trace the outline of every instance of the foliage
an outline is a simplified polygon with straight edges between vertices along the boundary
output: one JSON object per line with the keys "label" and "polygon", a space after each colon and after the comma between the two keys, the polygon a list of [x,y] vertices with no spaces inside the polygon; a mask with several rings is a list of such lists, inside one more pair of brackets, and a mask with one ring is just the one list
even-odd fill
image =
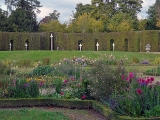
{"label": "foliage", "polygon": [[11,13],[11,14],[8,19],[9,19],[8,22],[9,20],[8,24],[9,22],[9,27],[7,31],[12,32],[34,32],[38,31],[38,24],[36,20],[36,15],[33,13],[29,13],[29,12],[22,9],[23,8],[19,8],[17,9]]}
{"label": "foliage", "polygon": [[105,96],[108,97],[113,93],[111,92],[119,93],[123,93],[124,91],[123,87],[124,89],[126,86],[126,81],[121,80],[121,75],[124,74],[125,74],[125,69],[121,66],[116,67],[108,65],[107,65],[101,60],[97,62],[96,62],[91,69],[88,75],[87,74],[90,85],[89,90],[91,91],[91,95],[98,99],[101,97]]}
{"label": "foliage", "polygon": [[137,57],[133,57],[132,59],[133,63],[139,63],[139,59]]}
{"label": "foliage", "polygon": [[38,82],[34,81],[36,80],[32,80],[28,82],[27,83],[26,79],[14,79],[10,84],[8,88],[8,96],[12,98],[34,98],[39,96],[39,89]]}
{"label": "foliage", "polygon": [[51,32],[49,31],[58,32],[65,32],[66,30],[66,24],[61,24],[59,20],[53,20],[47,23],[43,23],[39,25],[39,32],[49,32],[47,31]]}
{"label": "foliage", "polygon": [[19,67],[31,67],[32,65],[31,64],[31,60],[29,59],[25,59],[27,60],[21,60],[17,62],[19,63],[17,63]]}
{"label": "foliage", "polygon": [[117,32],[121,32],[132,31],[133,29],[133,21],[131,17],[130,18],[129,14],[124,13],[120,12],[116,14],[112,16],[112,17],[108,22],[108,28],[110,31]]}
{"label": "foliage", "polygon": [[155,117],[159,117],[160,115],[160,105],[158,105],[154,107],[150,110],[145,112],[145,117],[149,117],[147,118],[152,117],[154,116]]}
{"label": "foliage", "polygon": [[156,30],[157,29],[156,25],[157,17],[156,11],[154,5],[153,6],[149,6],[149,8],[147,12],[148,14],[148,20],[146,28],[148,30]]}
{"label": "foliage", "polygon": [[50,74],[54,69],[54,68],[48,65],[46,66],[39,66],[33,70],[30,74],[30,76],[38,76]]}
{"label": "foliage", "polygon": [[156,57],[158,58],[155,58],[154,63],[158,66],[160,66],[160,57]]}
{"label": "foliage", "polygon": [[123,80],[128,82],[128,87],[127,89],[123,88],[126,92],[122,94],[118,94],[113,92],[111,96],[107,100],[108,96],[104,97],[103,96],[101,100],[106,104],[109,105],[111,109],[117,113],[117,114],[122,115],[130,116],[135,117],[139,117],[144,116],[145,112],[150,110],[156,106],[160,104],[160,89],[159,82],[158,82],[155,84],[153,84],[154,79],[153,77],[141,78],[136,77],[134,73],[132,72],[130,72],[127,76],[123,75],[122,74],[122,78]]}
{"label": "foliage", "polygon": [[4,63],[0,62],[0,75],[4,74],[5,75],[9,75],[11,72],[11,68],[7,67]]}
{"label": "foliage", "polygon": [[55,92],[58,94],[62,93],[61,92],[62,87],[63,83],[62,79],[58,78],[55,78],[54,80],[55,88]]}
{"label": "foliage", "polygon": [[47,57],[42,59],[42,64],[45,65],[50,65],[51,59]]}
{"label": "foliage", "polygon": [[160,67],[155,68],[157,69],[149,69],[145,71],[145,74],[149,75],[153,75],[160,76]]}
{"label": "foliage", "polygon": [[67,89],[66,90],[61,92],[61,94],[62,98],[69,99],[73,98],[78,99],[83,99],[81,100],[87,99],[88,96],[86,96],[86,91],[84,90],[86,90],[84,82],[85,81],[81,79],[83,78],[75,79],[75,77],[73,76],[69,78],[64,80],[64,84],[65,84]]}

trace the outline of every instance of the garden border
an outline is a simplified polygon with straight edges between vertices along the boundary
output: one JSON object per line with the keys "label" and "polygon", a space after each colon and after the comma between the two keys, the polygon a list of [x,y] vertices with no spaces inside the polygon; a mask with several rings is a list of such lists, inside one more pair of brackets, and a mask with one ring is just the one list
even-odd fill
{"label": "garden border", "polygon": [[36,106],[40,107],[45,106],[64,107],[72,109],[93,109],[101,114],[109,120],[159,120],[160,118],[134,118],[127,116],[119,116],[114,113],[111,109],[105,106],[101,103],[94,100],[84,100],[66,99],[62,99],[44,98],[22,98],[18,99],[0,99],[0,108],[8,108],[25,107],[32,107]]}

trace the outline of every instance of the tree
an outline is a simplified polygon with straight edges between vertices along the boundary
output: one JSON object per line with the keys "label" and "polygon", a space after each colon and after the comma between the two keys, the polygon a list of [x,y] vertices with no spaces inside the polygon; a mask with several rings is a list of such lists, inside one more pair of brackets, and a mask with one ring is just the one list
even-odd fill
{"label": "tree", "polygon": [[5,11],[0,8],[0,31],[6,31],[7,27],[8,27],[7,18],[7,11]]}
{"label": "tree", "polygon": [[116,14],[108,21],[107,28],[108,30],[112,32],[120,32],[133,31],[134,27],[133,29],[133,22],[134,22],[129,14],[120,12]]}
{"label": "tree", "polygon": [[43,6],[40,5],[40,2],[37,0],[5,0],[5,5],[6,3],[7,7],[9,10],[9,11],[13,12],[12,11],[18,8],[22,8],[24,10],[30,11],[30,10],[34,12],[36,11],[37,13],[41,13],[40,12],[39,8]]}
{"label": "tree", "polygon": [[137,15],[141,10],[143,1],[141,0],[117,0],[117,2],[119,5],[119,10],[124,13],[131,14],[129,15],[133,18],[135,18]]}
{"label": "tree", "polygon": [[36,32],[38,29],[38,24],[36,20],[36,16],[33,12],[32,15],[30,12],[26,11],[21,8],[18,8],[14,11],[13,11],[11,15],[10,15],[8,19],[10,28],[9,29],[8,31],[13,32],[25,32],[23,31],[28,32]]}
{"label": "tree", "polygon": [[44,24],[40,24],[39,29],[40,32],[46,32],[50,31],[57,32],[65,32],[66,30],[66,24],[62,24],[57,20],[53,20],[48,23]]}
{"label": "tree", "polygon": [[60,15],[60,14],[57,10],[53,10],[53,13],[49,13],[51,22],[53,20],[58,20],[58,19]]}
{"label": "tree", "polygon": [[138,30],[145,30],[147,25],[147,19],[142,19],[138,21]]}
{"label": "tree", "polygon": [[152,6],[150,6],[147,12],[148,16],[147,17],[147,24],[146,29],[149,30],[153,30],[157,29],[156,25],[157,21],[157,15],[154,5]]}

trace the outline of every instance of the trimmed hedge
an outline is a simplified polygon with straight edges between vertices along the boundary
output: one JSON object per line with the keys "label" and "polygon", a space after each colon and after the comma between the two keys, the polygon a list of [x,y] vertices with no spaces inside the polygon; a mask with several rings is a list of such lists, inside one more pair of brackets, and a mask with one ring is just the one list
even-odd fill
{"label": "trimmed hedge", "polygon": [[160,118],[134,118],[127,116],[119,116],[114,113],[111,109],[105,106],[101,103],[96,101],[90,100],[80,100],[66,99],[62,99],[40,98],[36,98],[32,99],[28,98],[29,99],[0,99],[0,108],[8,108],[25,107],[43,106],[47,106],[64,107],[74,109],[74,108],[81,109],[93,109],[101,114],[106,117],[107,120],[159,120]]}
{"label": "trimmed hedge", "polygon": [[[142,52],[146,52],[145,47],[148,42],[151,46],[151,52],[160,52],[160,31],[156,30],[147,30],[145,31],[141,31],[121,32],[101,33],[53,33],[53,48],[55,51],[58,47],[59,50],[79,50],[79,43],[83,44],[82,45],[82,50],[90,50],[94,51],[96,50],[96,46],[95,46],[97,42],[99,43],[99,47],[98,49],[102,51],[112,51],[113,49],[113,41],[115,45],[115,51]],[[24,32],[20,33],[16,32],[0,32],[0,50],[9,50],[9,45],[12,40],[13,43],[12,50],[25,50],[25,43],[27,40],[29,45],[28,48],[30,50],[50,50],[51,45],[49,44],[51,43],[50,32],[36,33],[28,33]]]}

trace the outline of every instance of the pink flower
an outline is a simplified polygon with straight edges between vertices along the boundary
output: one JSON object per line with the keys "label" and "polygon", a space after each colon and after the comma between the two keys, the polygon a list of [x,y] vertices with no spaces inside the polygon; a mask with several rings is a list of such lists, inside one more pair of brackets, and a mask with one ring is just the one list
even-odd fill
{"label": "pink flower", "polygon": [[39,82],[39,87],[43,86],[43,82],[41,82],[43,81]]}
{"label": "pink flower", "polygon": [[85,99],[86,97],[86,95],[82,95],[81,99]]}
{"label": "pink flower", "polygon": [[70,77],[71,80],[75,80],[75,77],[71,76],[73,77]]}
{"label": "pink flower", "polygon": [[125,79],[125,77],[126,76],[122,75],[122,79]]}
{"label": "pink flower", "polygon": [[157,80],[156,85],[160,85],[160,81],[158,81]]}
{"label": "pink flower", "polygon": [[150,79],[153,83],[154,80],[154,77],[150,77]]}
{"label": "pink flower", "polygon": [[64,83],[67,84],[68,82],[67,78],[65,81],[64,79]]}
{"label": "pink flower", "polygon": [[64,92],[61,92],[60,95],[63,96],[64,94]]}
{"label": "pink flower", "polygon": [[139,93],[139,95],[142,94],[142,91],[139,87],[136,91],[138,95]]}
{"label": "pink flower", "polygon": [[127,76],[126,81],[128,81],[129,83],[130,79],[129,76],[128,78]]}
{"label": "pink flower", "polygon": [[133,72],[131,72],[130,71],[129,76],[130,79],[134,78],[134,76]]}

